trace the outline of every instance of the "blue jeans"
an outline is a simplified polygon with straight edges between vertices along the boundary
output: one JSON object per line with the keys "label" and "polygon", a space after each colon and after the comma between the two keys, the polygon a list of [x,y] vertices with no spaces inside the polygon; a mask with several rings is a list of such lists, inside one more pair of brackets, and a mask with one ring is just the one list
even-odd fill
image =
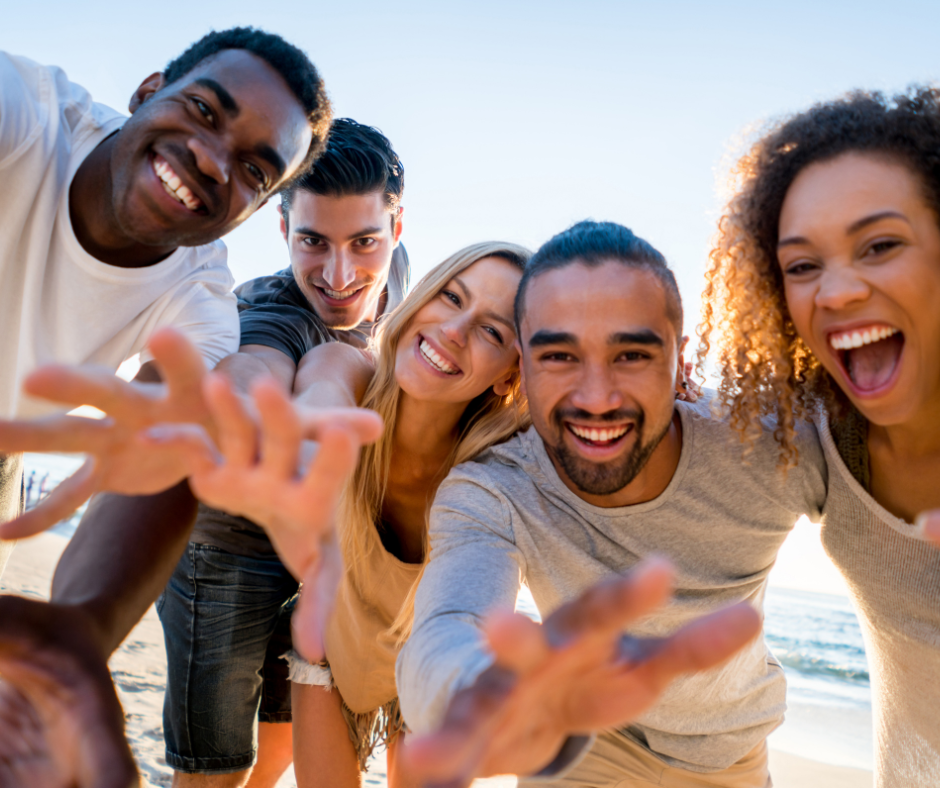
{"label": "blue jeans", "polygon": [[257,722],[291,722],[288,664],[279,657],[291,649],[290,616],[297,597],[298,584],[277,558],[251,558],[229,553],[213,546],[190,542],[156,607],[164,628],[168,667],[168,677],[164,711],[164,730],[167,764],[177,771],[188,773],[223,774],[246,770],[254,764],[257,754]]}

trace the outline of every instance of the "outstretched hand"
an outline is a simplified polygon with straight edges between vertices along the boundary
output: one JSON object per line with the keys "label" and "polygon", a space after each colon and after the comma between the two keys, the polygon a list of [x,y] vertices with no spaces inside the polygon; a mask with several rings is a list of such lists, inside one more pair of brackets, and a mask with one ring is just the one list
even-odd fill
{"label": "outstretched hand", "polygon": [[551,764],[569,737],[623,725],[646,711],[677,675],[705,670],[726,660],[760,632],[759,614],[745,602],[695,621],[668,638],[647,640],[622,636],[624,628],[663,605],[670,596],[673,572],[667,561],[648,560],[627,575],[603,582],[554,612],[541,626],[518,614],[502,613],[490,617],[483,629],[496,660],[471,686],[455,693],[439,730],[431,735],[411,738],[405,748],[406,769],[424,786],[468,786],[474,778],[502,774],[533,774]]}
{"label": "outstretched hand", "polygon": [[138,773],[124,736],[124,717],[104,660],[80,625],[74,610],[11,596],[0,597],[0,777],[0,788],[129,788],[140,784]]}
{"label": "outstretched hand", "polygon": [[306,586],[294,617],[295,648],[314,662],[322,655],[321,626],[329,610],[342,569],[334,534],[335,514],[345,482],[354,469],[360,447],[379,438],[383,422],[374,412],[357,408],[315,409],[296,408],[274,379],[258,379],[251,391],[257,418],[247,412],[246,406],[223,375],[209,374],[204,387],[206,402],[218,427],[218,453],[214,463],[202,464],[199,458],[215,449],[204,430],[188,425],[162,425],[149,431],[145,440],[182,454],[191,451],[197,461],[188,481],[194,494],[207,505],[247,518],[264,527],[283,563]]}
{"label": "outstretched hand", "polygon": [[940,508],[935,510],[927,511],[919,515],[916,522],[919,527],[924,538],[940,548]]}
{"label": "outstretched hand", "polygon": [[109,492],[127,495],[146,495],[160,492],[180,482],[194,466],[211,464],[211,453],[206,450],[200,458],[188,454],[185,459],[171,449],[156,449],[139,440],[140,431],[161,422],[189,422],[209,426],[209,414],[202,395],[202,383],[207,370],[196,348],[178,331],[168,328],[155,333],[148,344],[164,383],[126,382],[115,376],[111,370],[88,366],[51,365],[40,368],[25,379],[24,388],[30,395],[72,407],[91,405],[107,414],[102,420],[60,414],[33,421],[14,420],[0,421],[0,453],[13,453],[25,451],[83,453],[89,457],[79,470],[58,486],[32,510],[0,526],[0,538],[11,539],[33,535],[69,516],[96,492]]}

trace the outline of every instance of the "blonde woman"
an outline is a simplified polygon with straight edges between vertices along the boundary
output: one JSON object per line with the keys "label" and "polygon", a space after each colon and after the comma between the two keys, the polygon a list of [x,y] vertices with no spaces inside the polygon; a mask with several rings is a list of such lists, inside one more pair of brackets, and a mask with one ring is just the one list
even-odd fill
{"label": "blonde woman", "polygon": [[[508,243],[480,243],[459,251],[432,270],[378,327],[368,352],[335,343],[319,347],[302,360],[294,388],[306,391],[300,404],[327,407],[360,405],[381,415],[384,424],[379,440],[363,449],[338,505],[337,529],[344,567],[323,634],[326,660],[314,665],[291,653],[295,770],[299,785],[360,786],[368,757],[379,743],[388,747],[390,786],[397,788],[410,784],[401,773],[397,756],[403,737],[395,683],[395,660],[411,626],[413,594],[427,559],[427,514],[436,490],[451,468],[528,425],[528,412],[521,397],[512,303],[529,251]],[[293,434],[287,445],[299,445],[300,421],[293,416],[271,416],[277,409],[276,392],[259,389],[262,424],[260,445],[231,450],[238,437],[223,438],[221,446],[230,466],[241,464],[245,474],[231,473],[226,484],[210,488],[198,474],[190,481],[202,499],[248,515],[266,527],[285,563],[298,577],[316,575],[317,534],[327,516],[311,495],[306,506],[294,469],[297,461],[271,449],[274,437]],[[216,413],[234,436],[239,414]],[[295,630],[295,645],[311,642],[309,628],[300,633]],[[300,606],[317,592],[311,581],[305,588]],[[343,454],[324,439],[324,453]],[[253,435],[253,426],[246,422],[243,436]],[[264,465],[276,470],[264,477]]]}

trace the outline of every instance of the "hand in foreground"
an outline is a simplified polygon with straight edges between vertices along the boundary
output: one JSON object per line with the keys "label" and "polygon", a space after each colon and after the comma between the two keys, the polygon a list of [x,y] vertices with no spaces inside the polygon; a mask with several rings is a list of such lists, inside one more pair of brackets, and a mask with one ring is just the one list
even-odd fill
{"label": "hand in foreground", "polygon": [[[0,526],[0,538],[11,539],[32,535],[50,527],[70,515],[96,492],[111,492],[126,495],[146,495],[160,492],[180,482],[197,460],[188,455],[186,464],[172,450],[158,450],[139,441],[138,432],[160,422],[209,423],[201,386],[207,370],[197,350],[180,332],[165,328],[152,336],[149,346],[165,383],[126,382],[115,376],[112,371],[100,367],[51,365],[39,369],[26,378],[24,389],[33,396],[70,406],[91,405],[106,413],[106,419],[92,419],[60,414],[33,421],[0,421],[0,452],[72,452],[90,455],[78,471],[55,488],[39,505],[21,516]],[[207,450],[200,459],[203,464],[211,464],[211,454]]]}
{"label": "hand in foreground", "polygon": [[925,539],[940,547],[940,509],[924,512],[917,517],[916,523]]}
{"label": "hand in foreground", "polygon": [[5,595],[0,598],[0,772],[0,788],[129,788],[140,784],[134,761],[125,739],[123,714],[104,661],[83,629],[75,610]]}
{"label": "hand in foreground", "polygon": [[405,748],[406,770],[424,786],[467,787],[474,778],[502,774],[531,774],[547,767],[559,754],[567,738],[626,724],[650,707],[671,681],[680,674],[705,670],[724,661],[760,633],[760,618],[754,609],[743,603],[697,620],[666,639],[644,640],[622,636],[623,629],[665,603],[671,593],[672,568],[662,560],[648,560],[626,576],[601,583],[556,611],[541,626],[518,614],[503,613],[491,616],[483,627],[496,661],[469,687],[454,694],[440,729],[431,735],[412,738]]}
{"label": "hand in foreground", "polygon": [[[198,458],[212,447],[204,431],[185,425],[164,425],[149,431],[147,439],[156,445],[173,446],[178,452],[192,451],[197,462],[189,481],[193,493],[207,505],[245,517],[264,527],[284,565],[306,586],[294,616],[295,648],[313,662],[321,657],[320,625],[330,608],[341,569],[334,531],[335,515],[344,484],[355,467],[360,446],[379,437],[383,422],[374,412],[357,408],[297,409],[272,378],[257,380],[251,391],[260,424],[255,421],[224,375],[210,374],[204,387],[207,404],[218,426],[218,444],[221,455],[212,465],[202,465]],[[304,452],[315,454],[304,472],[301,468]],[[317,440],[316,447],[304,440]]]}

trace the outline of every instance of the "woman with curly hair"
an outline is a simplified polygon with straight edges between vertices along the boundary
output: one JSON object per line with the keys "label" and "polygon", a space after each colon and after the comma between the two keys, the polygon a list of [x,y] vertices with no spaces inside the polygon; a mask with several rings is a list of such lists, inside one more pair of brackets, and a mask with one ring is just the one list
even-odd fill
{"label": "woman with curly hair", "polygon": [[919,513],[940,507],[940,89],[918,88],[894,97],[860,92],[820,105],[777,124],[751,148],[734,169],[737,189],[721,219],[707,277],[699,370],[711,349],[718,352],[721,399],[746,445],[760,435],[762,415],[775,415],[782,467],[798,461],[793,441],[796,420],[815,420],[829,465],[829,486],[822,537],[825,548],[846,579],[863,627],[872,680],[878,786],[940,784],[940,552],[914,523]]}

